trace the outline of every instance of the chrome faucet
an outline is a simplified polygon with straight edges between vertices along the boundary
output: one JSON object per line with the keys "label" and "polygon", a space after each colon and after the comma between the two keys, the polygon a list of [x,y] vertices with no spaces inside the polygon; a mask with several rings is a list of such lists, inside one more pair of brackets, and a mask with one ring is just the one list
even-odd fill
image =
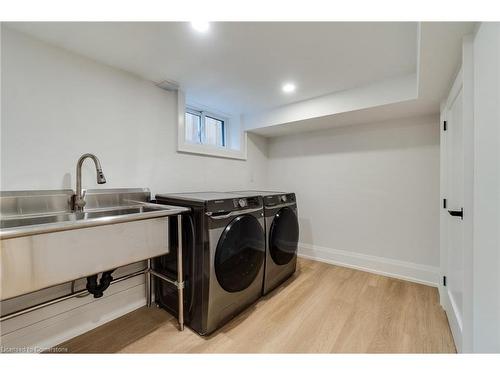
{"label": "chrome faucet", "polygon": [[102,171],[101,165],[98,158],[95,155],[88,153],[82,155],[79,159],[77,163],[76,174],[76,194],[74,198],[73,207],[75,211],[82,211],[86,203],[84,198],[85,194],[82,190],[81,181],[81,171],[83,163],[87,158],[91,158],[94,162],[96,168],[97,178],[97,183],[102,184],[106,183],[105,177]]}

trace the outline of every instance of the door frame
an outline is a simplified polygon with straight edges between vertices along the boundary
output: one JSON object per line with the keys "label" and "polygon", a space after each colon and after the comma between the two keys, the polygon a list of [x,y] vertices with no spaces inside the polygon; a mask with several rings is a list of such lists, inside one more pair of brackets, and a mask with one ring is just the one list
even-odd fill
{"label": "door frame", "polygon": [[472,294],[473,286],[473,196],[474,174],[474,136],[473,111],[474,107],[473,96],[474,92],[473,77],[473,53],[472,46],[473,36],[466,36],[463,41],[462,60],[462,66],[445,101],[441,104],[440,125],[440,150],[441,154],[440,163],[440,198],[440,257],[441,273],[443,277],[448,274],[447,265],[448,228],[449,216],[447,209],[443,207],[443,201],[447,196],[447,164],[446,160],[447,144],[446,132],[443,125],[448,117],[448,108],[462,89],[462,113],[464,173],[464,198],[463,207],[464,211],[463,224],[464,235],[463,240],[463,255],[464,275],[462,317],[462,326],[461,330],[450,301],[447,288],[444,284],[444,278],[439,285],[440,302],[447,314],[456,347],[458,352],[472,352],[473,304]]}

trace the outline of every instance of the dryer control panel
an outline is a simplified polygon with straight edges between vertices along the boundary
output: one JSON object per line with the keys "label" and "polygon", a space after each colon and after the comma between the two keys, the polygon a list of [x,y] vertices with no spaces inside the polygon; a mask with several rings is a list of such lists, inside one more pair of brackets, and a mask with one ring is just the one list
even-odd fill
{"label": "dryer control panel", "polygon": [[296,201],[295,194],[293,193],[288,193],[284,194],[280,194],[265,196],[263,197],[264,201],[264,205],[267,207],[277,206],[278,205],[290,203],[294,203]]}

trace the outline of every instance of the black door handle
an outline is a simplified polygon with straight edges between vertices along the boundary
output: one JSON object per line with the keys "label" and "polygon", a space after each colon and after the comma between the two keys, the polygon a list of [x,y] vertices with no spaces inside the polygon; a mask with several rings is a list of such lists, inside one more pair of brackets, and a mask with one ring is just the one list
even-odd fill
{"label": "black door handle", "polygon": [[463,208],[459,209],[461,210],[448,210],[448,212],[451,216],[455,216],[460,217],[463,221]]}

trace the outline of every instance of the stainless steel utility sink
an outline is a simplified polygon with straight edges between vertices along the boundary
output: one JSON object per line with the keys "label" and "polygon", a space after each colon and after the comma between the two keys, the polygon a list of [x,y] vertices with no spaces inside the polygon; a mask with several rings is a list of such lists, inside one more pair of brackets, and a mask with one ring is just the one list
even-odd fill
{"label": "stainless steel utility sink", "polygon": [[160,205],[149,203],[150,193],[148,189],[104,189],[86,191],[87,206],[84,212],[75,212],[71,210],[72,191],[2,192],[0,199],[0,237],[1,241],[0,254],[0,300],[7,299],[48,287],[164,254],[169,253],[168,228],[169,216],[178,215],[189,210],[182,207]]}

